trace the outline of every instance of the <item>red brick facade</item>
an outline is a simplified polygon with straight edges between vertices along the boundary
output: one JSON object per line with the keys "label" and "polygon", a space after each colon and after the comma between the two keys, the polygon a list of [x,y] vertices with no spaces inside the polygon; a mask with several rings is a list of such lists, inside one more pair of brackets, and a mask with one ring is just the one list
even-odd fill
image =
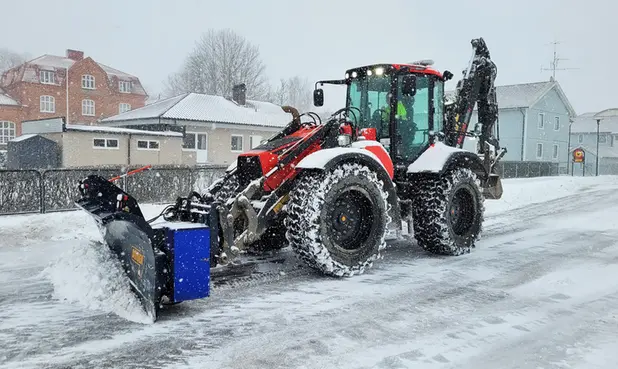
{"label": "red brick facade", "polygon": [[[0,86],[6,93],[23,106],[0,105],[0,121],[6,121],[15,122],[17,126],[16,136],[21,135],[21,122],[24,121],[65,116],[69,124],[73,123],[80,124],[88,123],[95,124],[97,120],[120,114],[120,104],[129,104],[131,110],[145,106],[147,96],[138,78],[108,67],[108,71],[89,57],[83,58],[83,53],[67,49],[67,53],[72,59],[46,55],[5,72],[0,80]],[[46,98],[53,102],[53,112],[41,112],[41,96],[50,96],[54,99]],[[54,76],[54,83],[50,84],[41,83],[40,70],[47,70],[52,72]],[[131,82],[133,88],[130,93],[120,92],[120,80]],[[92,76],[87,78],[90,82],[94,77],[94,88],[86,88],[82,86],[82,76]],[[66,70],[68,66],[69,83],[68,92],[66,82]],[[84,100],[89,100],[84,111],[82,105]],[[90,116],[92,104],[94,109],[94,114]],[[67,117],[67,94],[69,103]]]}

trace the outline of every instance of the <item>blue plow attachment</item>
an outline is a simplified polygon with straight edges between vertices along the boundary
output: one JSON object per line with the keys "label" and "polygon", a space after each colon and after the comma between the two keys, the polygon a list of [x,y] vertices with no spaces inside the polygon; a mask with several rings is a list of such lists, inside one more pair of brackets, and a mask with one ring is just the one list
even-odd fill
{"label": "blue plow attachment", "polygon": [[[145,219],[137,202],[134,198],[105,178],[93,174],[80,182],[79,189],[81,198],[75,203],[93,217],[106,244],[119,261],[134,291],[146,311],[156,322],[163,301],[174,304],[184,301],[208,297],[210,293],[210,273],[211,255],[218,246],[218,217],[214,207],[202,205],[197,215],[181,208],[181,203],[185,203],[187,199],[179,199],[177,205],[170,208],[175,212],[173,221],[164,221],[157,223]],[[178,214],[182,215],[178,222]]]}

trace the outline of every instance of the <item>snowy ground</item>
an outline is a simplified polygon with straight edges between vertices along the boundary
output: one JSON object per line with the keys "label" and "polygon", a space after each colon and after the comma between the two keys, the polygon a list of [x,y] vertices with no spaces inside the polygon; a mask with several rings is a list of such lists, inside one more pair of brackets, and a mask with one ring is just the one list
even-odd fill
{"label": "snowy ground", "polygon": [[[0,368],[395,368],[616,368],[618,361],[618,239],[618,177],[562,177],[506,180],[503,200],[488,201],[484,237],[472,254],[459,257],[437,257],[420,252],[413,241],[392,243],[385,258],[366,274],[343,280],[325,278],[299,267],[288,251],[280,254],[287,262],[272,267],[277,273],[235,284],[215,287],[210,298],[169,307],[156,324],[147,324],[124,286],[108,275],[116,270],[98,245],[99,235],[92,221],[82,212],[0,217]],[[155,214],[160,207],[147,207],[148,215]]]}

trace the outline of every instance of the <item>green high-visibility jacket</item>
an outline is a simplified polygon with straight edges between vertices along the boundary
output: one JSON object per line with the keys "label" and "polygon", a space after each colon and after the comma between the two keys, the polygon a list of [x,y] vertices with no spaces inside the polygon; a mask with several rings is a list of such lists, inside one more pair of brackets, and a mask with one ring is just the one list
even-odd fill
{"label": "green high-visibility jacket", "polygon": [[[407,117],[407,111],[402,102],[400,101],[399,100],[397,107],[397,114],[399,117],[399,119],[406,119]],[[389,119],[390,113],[390,106],[391,105],[387,106],[383,112],[382,117],[382,119],[386,121]]]}

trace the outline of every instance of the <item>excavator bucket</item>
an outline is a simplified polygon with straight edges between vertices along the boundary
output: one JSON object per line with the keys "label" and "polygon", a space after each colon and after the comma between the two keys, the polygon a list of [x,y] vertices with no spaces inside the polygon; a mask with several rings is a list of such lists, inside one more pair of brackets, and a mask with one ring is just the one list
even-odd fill
{"label": "excavator bucket", "polygon": [[491,173],[483,187],[483,194],[485,198],[490,199],[499,199],[502,197],[503,191],[502,183],[499,175]]}

